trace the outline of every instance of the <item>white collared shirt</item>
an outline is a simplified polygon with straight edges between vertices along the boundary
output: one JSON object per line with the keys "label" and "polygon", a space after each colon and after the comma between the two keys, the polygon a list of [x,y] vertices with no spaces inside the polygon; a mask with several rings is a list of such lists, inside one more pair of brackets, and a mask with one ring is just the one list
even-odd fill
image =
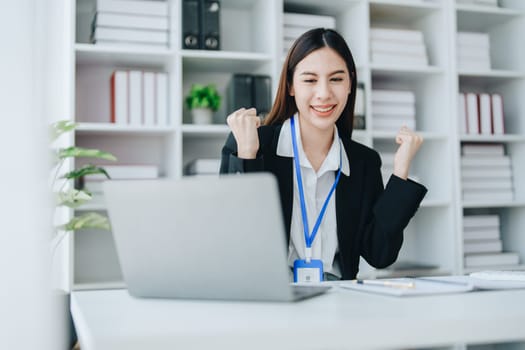
{"label": "white collared shirt", "polygon": [[[312,231],[320,211],[335,180],[335,171],[339,169],[341,144],[336,126],[334,126],[334,138],[330,149],[317,174],[303,151],[298,116],[295,115],[295,125],[298,149],[309,227]],[[312,259],[322,259],[324,272],[329,272],[341,277],[339,269],[333,263],[334,257],[338,249],[336,213],[335,206],[335,191],[329,202],[317,234],[312,245]],[[293,172],[294,185],[288,261],[289,266],[293,266],[295,259],[305,259],[305,242],[300,200],[295,166]],[[277,155],[287,157],[293,157],[293,151],[290,118],[283,123],[280,133],[277,148]],[[348,177],[350,171],[348,159],[343,148],[342,153],[342,173]]]}

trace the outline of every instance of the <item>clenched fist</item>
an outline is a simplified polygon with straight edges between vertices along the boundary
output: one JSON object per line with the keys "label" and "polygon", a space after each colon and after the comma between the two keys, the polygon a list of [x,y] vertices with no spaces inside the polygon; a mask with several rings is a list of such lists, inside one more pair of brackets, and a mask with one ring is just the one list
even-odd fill
{"label": "clenched fist", "polygon": [[246,108],[241,108],[228,116],[226,120],[234,136],[237,143],[238,153],[238,158],[249,159],[255,159],[259,147],[259,143],[257,129],[261,125],[261,121],[256,112],[256,108],[244,109]]}
{"label": "clenched fist", "polygon": [[417,152],[423,142],[423,138],[407,127],[403,126],[399,131],[395,139],[396,143],[400,145],[394,156],[394,175],[407,180],[411,161]]}

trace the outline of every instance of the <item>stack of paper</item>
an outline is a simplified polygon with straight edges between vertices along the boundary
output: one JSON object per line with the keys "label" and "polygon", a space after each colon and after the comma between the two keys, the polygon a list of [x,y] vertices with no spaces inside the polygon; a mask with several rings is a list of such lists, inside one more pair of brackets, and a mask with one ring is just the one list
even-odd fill
{"label": "stack of paper", "polygon": [[489,35],[486,33],[470,32],[458,32],[456,41],[458,69],[461,70],[490,70],[491,66],[490,51],[490,46]]}
{"label": "stack of paper", "polygon": [[143,0],[96,0],[96,12],[93,18],[92,23],[91,41],[97,45],[106,45],[147,48],[158,47],[168,47],[168,33],[169,25],[168,4],[166,0],[149,1]]}
{"label": "stack of paper", "polygon": [[428,59],[422,31],[404,29],[370,28],[370,34],[371,60],[373,63],[393,65],[418,66],[428,66]]}
{"label": "stack of paper", "polygon": [[510,156],[505,155],[504,144],[462,144],[461,169],[461,177],[463,201],[509,201],[513,200],[514,196]]}
{"label": "stack of paper", "polygon": [[392,131],[397,132],[402,126],[406,126],[414,130],[416,129],[416,118],[415,95],[413,91],[399,90],[386,90],[374,89],[372,92],[372,126],[374,130],[387,131]]}
{"label": "stack of paper", "polygon": [[297,38],[309,30],[317,28],[335,29],[336,25],[335,17],[329,16],[285,12],[283,18],[283,53],[285,56]]}

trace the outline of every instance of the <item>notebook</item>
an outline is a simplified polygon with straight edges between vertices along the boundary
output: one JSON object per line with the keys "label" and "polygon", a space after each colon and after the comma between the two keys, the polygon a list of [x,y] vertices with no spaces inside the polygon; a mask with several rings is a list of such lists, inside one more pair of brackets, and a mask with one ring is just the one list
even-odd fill
{"label": "notebook", "polygon": [[117,252],[126,285],[130,294],[137,297],[277,301],[290,301],[302,299],[323,293],[331,287],[317,285],[309,286],[290,285],[286,255],[287,247],[276,179],[270,173],[258,173],[215,177],[186,177],[179,180],[118,180],[106,181],[103,187]]}

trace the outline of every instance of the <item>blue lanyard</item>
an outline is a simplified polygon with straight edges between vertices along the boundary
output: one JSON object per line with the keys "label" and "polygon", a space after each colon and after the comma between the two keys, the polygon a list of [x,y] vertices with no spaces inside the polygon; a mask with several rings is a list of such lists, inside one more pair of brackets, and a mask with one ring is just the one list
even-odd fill
{"label": "blue lanyard", "polygon": [[291,118],[291,125],[292,141],[294,156],[294,160],[299,191],[304,233],[305,238],[306,248],[310,248],[314,240],[327,207],[330,199],[337,185],[340,178],[342,165],[342,144],[340,144],[340,165],[333,185],[323,205],[315,224],[311,234],[309,234],[309,226],[307,216],[306,206],[303,187],[299,158],[299,151],[298,153],[294,121],[293,115]]}

